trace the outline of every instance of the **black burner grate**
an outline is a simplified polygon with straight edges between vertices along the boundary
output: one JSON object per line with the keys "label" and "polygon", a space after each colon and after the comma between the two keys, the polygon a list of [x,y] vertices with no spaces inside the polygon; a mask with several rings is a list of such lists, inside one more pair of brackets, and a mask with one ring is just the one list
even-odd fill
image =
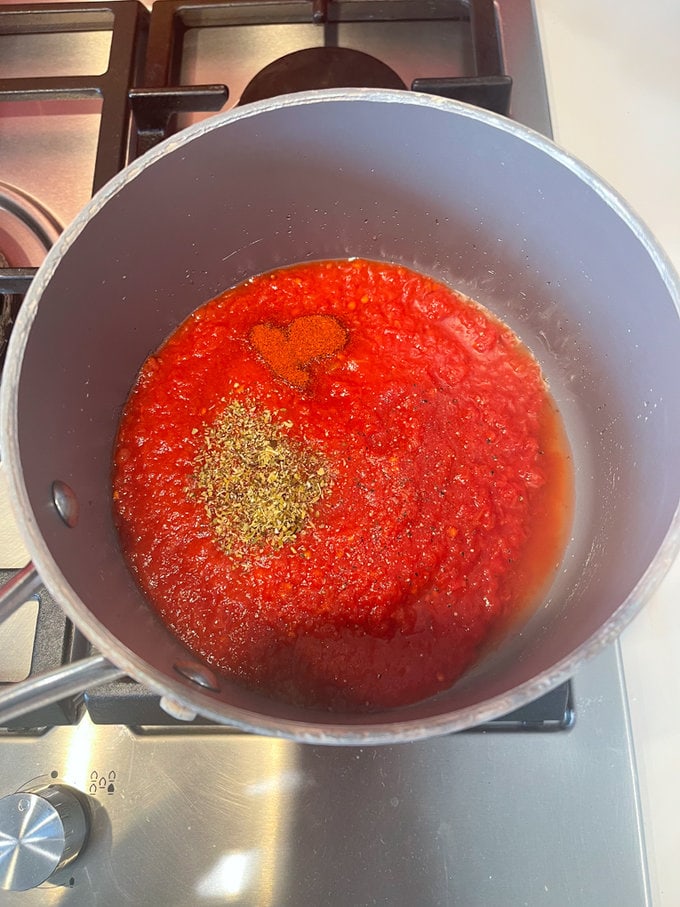
{"label": "black burner grate", "polygon": [[93,183],[94,193],[124,166],[127,154],[129,109],[128,92],[134,81],[148,20],[147,10],[135,0],[118,0],[108,3],[59,3],[36,6],[18,5],[0,7],[0,35],[54,33],[73,31],[111,31],[109,66],[101,75],[49,76],[0,79],[0,100],[33,100],[102,98],[101,120]]}
{"label": "black burner grate", "polygon": [[[369,27],[385,21],[461,20],[469,22],[476,73],[471,75],[431,78],[424,76],[411,81],[411,89],[474,104],[505,115],[509,110],[512,79],[504,72],[499,31],[494,0],[434,0],[427,4],[410,0],[304,0],[279,0],[275,3],[234,0],[157,0],[152,9],[143,87],[133,92],[132,102],[140,138],[138,149],[141,153],[166,136],[173,116],[188,110],[218,110],[226,100],[230,87],[222,85],[180,86],[184,36],[189,29],[288,24],[314,22],[324,33],[324,47],[331,51],[350,50],[337,47],[337,27],[340,23],[361,22]],[[357,85],[354,77],[347,85]],[[325,87],[322,79],[319,85],[310,87]]]}
{"label": "black burner grate", "polygon": [[[113,725],[122,724],[139,727],[148,727],[188,725],[171,717],[161,709],[159,696],[136,682],[123,678],[86,691],[85,700],[88,713],[95,724]],[[553,732],[570,729],[574,722],[574,711],[572,687],[570,682],[565,682],[533,702],[507,715],[471,729],[468,733],[501,732]],[[188,726],[198,726],[213,725],[209,720],[198,717]]]}
{"label": "black burner grate", "polygon": [[[102,106],[92,189],[94,193],[125,165],[128,151],[130,112],[128,94],[134,81],[148,25],[148,12],[137,0],[116,0],[116,2],[91,4],[86,2],[32,5],[12,5],[0,7],[0,35],[29,35],[84,31],[111,31],[109,66],[102,75],[21,77],[0,79],[0,101],[18,101],[101,98]],[[5,331],[10,327],[35,272],[32,268],[0,268],[0,303],[9,316]],[[4,355],[5,334],[0,339],[0,355]]]}

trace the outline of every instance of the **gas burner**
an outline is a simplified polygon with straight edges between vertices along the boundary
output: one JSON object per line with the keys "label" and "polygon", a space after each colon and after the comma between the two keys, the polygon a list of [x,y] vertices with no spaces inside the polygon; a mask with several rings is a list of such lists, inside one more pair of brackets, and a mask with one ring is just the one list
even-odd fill
{"label": "gas burner", "polygon": [[376,58],[363,52],[343,47],[317,47],[304,49],[282,56],[261,70],[247,85],[239,101],[240,105],[286,93],[317,89],[359,87],[376,88],[406,89],[406,85],[394,70]]}
{"label": "gas burner", "polygon": [[[38,267],[42,262],[47,252],[59,236],[61,229],[56,220],[31,197],[4,183],[0,183],[0,268],[13,268]],[[0,365],[4,357],[5,349],[21,298],[13,294],[0,294]]]}
{"label": "gas burner", "polygon": [[[16,303],[15,297],[11,295],[0,294],[0,363],[4,358],[5,349],[9,336],[15,315]],[[0,268],[7,268],[9,263],[4,255],[0,251]]]}
{"label": "gas burner", "polygon": [[8,263],[2,267],[38,267],[60,234],[62,229],[56,220],[36,201],[28,195],[0,181],[0,253]]}

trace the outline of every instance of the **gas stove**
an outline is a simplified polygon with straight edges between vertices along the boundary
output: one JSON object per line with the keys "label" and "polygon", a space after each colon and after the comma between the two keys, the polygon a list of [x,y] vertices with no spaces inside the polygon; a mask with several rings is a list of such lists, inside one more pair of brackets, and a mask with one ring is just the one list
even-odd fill
{"label": "gas stove", "polygon": [[[619,649],[614,644],[564,685],[526,708],[471,732],[391,747],[325,748],[251,736],[196,719],[187,725],[165,713],[156,694],[127,679],[111,682],[12,721],[0,733],[0,884],[20,881],[25,890],[2,894],[6,903],[129,904],[271,903],[390,904],[644,904],[649,898],[634,760]],[[480,104],[550,135],[550,117],[532,0],[293,0],[210,2],[163,0],[147,7],[133,0],[104,3],[45,3],[0,7],[0,277],[1,327],[6,333],[36,268],[59,233],[94,192],[127,162],[176,130],[220,110],[285,91],[356,85],[408,88]],[[82,656],[89,646],[43,589],[0,628],[0,683],[11,684]],[[27,562],[0,483],[0,580]],[[22,847],[18,864],[6,843],[18,810],[36,817],[40,853]],[[41,837],[43,815],[56,824],[54,835]]]}

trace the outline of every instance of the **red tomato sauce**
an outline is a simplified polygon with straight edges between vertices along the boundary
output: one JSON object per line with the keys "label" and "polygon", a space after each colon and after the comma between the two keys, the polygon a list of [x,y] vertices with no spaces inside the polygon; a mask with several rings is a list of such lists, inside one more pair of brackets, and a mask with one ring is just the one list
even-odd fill
{"label": "red tomato sauce", "polygon": [[[557,568],[570,519],[572,479],[568,444],[538,365],[514,334],[484,309],[432,279],[396,265],[354,260],[309,263],[265,274],[227,291],[192,314],[143,366],[122,416],[114,457],[113,500],[122,546],[138,583],[167,626],[196,654],[233,678],[287,701],[331,709],[360,711],[407,704],[449,687],[478,657],[485,643],[531,602]],[[328,481],[296,537],[277,546],[264,540],[225,550],[218,542],[204,504],[193,491],[196,457],[208,430],[225,410],[239,401],[253,413],[269,411],[283,437],[317,455],[328,466]],[[276,372],[253,342],[255,327],[266,341],[274,329],[291,338],[295,319],[311,315],[333,316],[339,326],[332,350],[295,366],[287,378]]]}

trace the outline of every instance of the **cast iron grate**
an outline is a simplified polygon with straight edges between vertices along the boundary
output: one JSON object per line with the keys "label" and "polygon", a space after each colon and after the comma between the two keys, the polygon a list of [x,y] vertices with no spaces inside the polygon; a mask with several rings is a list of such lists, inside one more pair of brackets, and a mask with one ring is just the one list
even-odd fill
{"label": "cast iron grate", "polygon": [[413,0],[280,0],[274,3],[237,0],[157,0],[152,9],[143,86],[132,92],[131,99],[139,136],[138,151],[145,151],[166,136],[174,115],[189,110],[219,110],[228,97],[228,85],[184,86],[180,84],[184,36],[189,29],[304,23],[312,21],[324,32],[324,46],[337,49],[337,25],[348,22],[364,22],[367,27],[384,21],[461,20],[469,22],[476,73],[470,75],[433,78],[422,77],[412,81],[410,89],[462,101],[507,115],[509,110],[512,80],[504,71],[499,27],[494,0],[434,0],[427,4]]}
{"label": "cast iron grate", "polygon": [[[105,72],[99,75],[51,76],[31,76],[0,79],[0,101],[22,101],[77,100],[95,97],[101,99],[101,114],[92,188],[94,193],[125,165],[128,151],[130,110],[128,93],[134,82],[148,24],[148,11],[136,0],[118,0],[108,3],[52,3],[38,5],[10,5],[0,7],[0,35],[27,35],[87,31],[106,31],[111,33],[109,63]],[[0,301],[9,322],[3,326],[8,333],[35,272],[33,268],[0,268]]]}
{"label": "cast iron grate", "polygon": [[19,35],[84,31],[111,31],[109,64],[105,72],[99,75],[49,76],[9,78],[0,79],[0,100],[35,100],[100,98],[102,103],[100,125],[93,181],[94,193],[125,165],[127,153],[129,109],[128,92],[134,81],[148,20],[148,11],[136,0],[118,0],[108,3],[56,3],[37,6],[17,5],[0,7],[0,35]]}
{"label": "cast iron grate", "polygon": [[[85,704],[90,717],[95,724],[123,724],[136,727],[205,726],[215,726],[209,720],[199,717],[188,724],[172,718],[161,709],[159,696],[144,686],[125,678],[87,690],[85,694]],[[468,733],[493,732],[550,732],[568,730],[574,724],[574,708],[571,682],[567,681],[531,703],[505,716],[471,729]]]}

